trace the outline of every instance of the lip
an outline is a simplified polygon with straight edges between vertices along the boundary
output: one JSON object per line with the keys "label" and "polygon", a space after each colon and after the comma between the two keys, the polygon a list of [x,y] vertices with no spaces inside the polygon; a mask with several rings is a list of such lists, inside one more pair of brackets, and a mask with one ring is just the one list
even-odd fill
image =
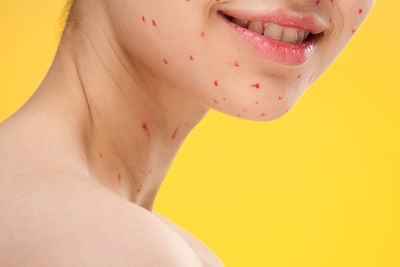
{"label": "lip", "polygon": [[[222,10],[218,12],[218,15],[223,18],[230,28],[248,45],[261,56],[268,60],[272,60],[281,64],[292,66],[300,65],[307,61],[310,58],[314,51],[321,35],[326,28],[324,21],[318,17],[309,14],[305,15],[282,9],[276,9],[261,13],[247,13],[243,11]],[[244,20],[260,21],[274,23],[284,27],[296,28],[309,31],[315,36],[308,41],[301,44],[291,44],[278,41],[264,37],[264,36],[241,27],[227,19],[223,14]]]}
{"label": "lip", "polygon": [[327,23],[320,17],[310,13],[306,14],[299,13],[291,10],[280,8],[264,11],[257,11],[257,13],[253,13],[245,11],[231,10],[223,10],[219,11],[227,15],[244,20],[260,21],[264,22],[277,24],[284,27],[296,28],[309,31],[313,34],[318,34],[324,31],[326,28]]}

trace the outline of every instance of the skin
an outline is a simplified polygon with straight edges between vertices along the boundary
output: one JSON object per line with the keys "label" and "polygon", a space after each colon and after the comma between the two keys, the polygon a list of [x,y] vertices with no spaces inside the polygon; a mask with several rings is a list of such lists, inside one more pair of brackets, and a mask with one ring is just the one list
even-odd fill
{"label": "skin", "polygon": [[[0,235],[10,242],[0,245],[0,266],[18,266],[29,261],[32,266],[71,266],[71,257],[83,266],[106,266],[111,262],[119,266],[134,262],[141,266],[221,266],[221,262],[207,247],[183,230],[152,210],[157,193],[177,153],[188,135],[212,108],[231,116],[258,121],[273,121],[283,116],[294,106],[309,87],[331,66],[367,16],[375,2],[370,0],[296,0],[245,0],[172,0],[168,1],[148,0],[83,0],[75,2],[55,59],[47,75],[35,94],[22,109],[0,126],[0,210],[6,211],[0,216]],[[249,10],[267,9],[279,6],[303,12],[312,12],[322,17],[327,24],[325,35],[310,59],[304,65],[291,67],[265,60],[236,40],[217,15],[217,11],[226,8]],[[35,252],[34,247],[50,255],[46,263]],[[106,233],[99,242],[99,230]],[[174,247],[176,253],[161,248]],[[73,222],[64,219],[75,218]]]}

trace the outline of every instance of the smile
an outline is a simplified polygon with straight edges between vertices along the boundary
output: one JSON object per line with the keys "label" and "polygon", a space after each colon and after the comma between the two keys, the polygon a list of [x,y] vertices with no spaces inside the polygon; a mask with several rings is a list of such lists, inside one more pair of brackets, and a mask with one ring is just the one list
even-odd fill
{"label": "smile", "polygon": [[318,42],[323,36],[325,28],[323,21],[312,15],[301,15],[292,13],[282,9],[278,9],[261,15],[253,14],[246,14],[239,11],[219,11],[218,15],[226,21],[231,29],[258,54],[263,57],[281,64],[294,66],[302,64],[310,58],[314,51]]}

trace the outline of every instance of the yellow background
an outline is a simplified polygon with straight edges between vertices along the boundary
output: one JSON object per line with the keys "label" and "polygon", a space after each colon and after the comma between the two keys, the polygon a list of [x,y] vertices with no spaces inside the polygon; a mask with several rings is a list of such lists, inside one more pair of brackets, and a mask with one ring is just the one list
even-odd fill
{"label": "yellow background", "polygon": [[[177,223],[202,240],[217,253],[227,266],[285,266],[396,267],[400,266],[400,103],[399,69],[400,55],[400,31],[398,27],[400,2],[395,0],[384,0],[377,3],[371,15],[333,67],[307,92],[293,110],[283,118],[269,123],[250,122],[234,118],[212,111],[186,141],[161,189],[155,209]],[[61,26],[59,18],[65,0],[18,1],[0,0],[0,121],[4,120],[25,103],[40,83],[47,71],[55,54]]]}

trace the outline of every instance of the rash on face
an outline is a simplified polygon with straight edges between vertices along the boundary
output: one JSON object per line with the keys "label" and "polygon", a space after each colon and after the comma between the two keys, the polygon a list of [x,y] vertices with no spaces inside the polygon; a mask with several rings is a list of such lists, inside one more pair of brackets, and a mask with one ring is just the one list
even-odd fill
{"label": "rash on face", "polygon": [[[174,79],[182,82],[182,89],[190,87],[190,91],[199,101],[212,107],[218,105],[220,111],[241,117],[245,105],[247,112],[245,117],[267,115],[272,118],[277,116],[284,111],[285,107],[280,108],[280,112],[272,112],[274,105],[285,98],[285,104],[292,105],[295,100],[285,93],[291,86],[304,91],[314,82],[328,65],[330,58],[315,57],[313,62],[298,68],[286,69],[265,64],[258,58],[250,56],[250,51],[235,44],[230,45],[226,43],[219,48],[216,41],[233,40],[232,35],[225,35],[222,30],[221,21],[217,21],[216,16],[211,16],[204,18],[202,12],[196,12],[203,4],[218,7],[213,10],[224,9],[223,5],[214,3],[225,2],[216,0],[211,1],[207,0],[192,1],[188,0],[172,1],[157,9],[153,9],[148,13],[148,7],[154,4],[156,0],[149,0],[150,4],[139,4],[142,8],[135,14],[142,30],[139,34],[149,37],[137,47],[149,46],[154,53],[144,56],[153,58],[161,71],[157,77],[164,75],[175,75]],[[303,2],[325,20],[327,35],[331,30],[338,35],[331,35],[332,39],[340,39],[340,42],[325,41],[323,49],[333,52],[324,54],[339,54],[340,46],[359,29],[361,20],[369,13],[373,0],[312,0]],[[182,31],[176,27],[174,13],[163,12],[171,5],[182,14],[190,14],[198,17],[194,20],[188,17],[182,16],[187,20],[189,27],[183,30],[189,34],[177,34]],[[223,96],[215,95],[216,88]],[[203,19],[211,19],[204,23],[198,23]],[[147,136],[150,137],[150,131],[145,130]],[[204,80],[208,81],[208,85],[204,86]],[[225,39],[219,40],[220,35]],[[147,60],[143,56],[142,61]]]}

